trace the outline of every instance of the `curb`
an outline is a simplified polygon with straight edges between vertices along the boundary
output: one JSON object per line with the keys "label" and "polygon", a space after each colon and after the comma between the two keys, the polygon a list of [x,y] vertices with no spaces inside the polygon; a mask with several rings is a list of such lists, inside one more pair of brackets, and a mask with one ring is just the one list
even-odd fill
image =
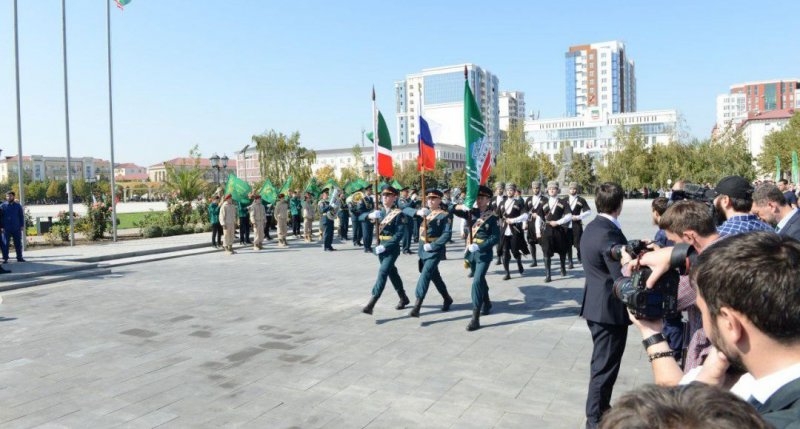
{"label": "curb", "polygon": [[94,269],[75,271],[62,276],[45,276],[29,281],[4,286],[0,286],[0,292],[10,291],[13,290],[56,283],[69,280],[92,277],[103,275],[111,274],[111,269],[105,268],[94,268]]}
{"label": "curb", "polygon": [[91,264],[69,266],[51,269],[37,272],[17,273],[12,272],[6,275],[0,276],[0,286],[6,283],[22,280],[41,277],[50,276],[98,268],[98,263]]}

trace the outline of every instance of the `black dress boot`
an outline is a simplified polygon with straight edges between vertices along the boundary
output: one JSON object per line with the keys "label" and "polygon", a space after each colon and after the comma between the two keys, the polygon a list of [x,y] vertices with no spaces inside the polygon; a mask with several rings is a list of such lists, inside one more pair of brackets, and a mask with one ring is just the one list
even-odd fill
{"label": "black dress boot", "polygon": [[544,262],[546,275],[544,281],[547,283],[551,282],[551,276],[550,272],[551,268],[551,258],[549,257],[545,257],[545,261]]}
{"label": "black dress boot", "polygon": [[406,305],[407,305],[411,302],[404,291],[401,291],[399,294],[400,300],[395,308],[396,310],[400,310],[404,309]]}
{"label": "black dress boot", "polygon": [[480,328],[480,324],[479,320],[480,316],[480,309],[478,308],[473,308],[472,318],[469,324],[467,325],[466,330],[469,331],[474,331]]}
{"label": "black dress boot", "polygon": [[373,309],[379,298],[375,296],[373,296],[368,303],[362,310],[363,313],[368,314],[373,314]]}
{"label": "black dress boot", "polygon": [[569,264],[568,266],[569,270],[574,269],[573,258],[572,248],[570,248],[568,255]]}
{"label": "black dress boot", "polygon": [[502,263],[502,255],[499,255],[497,258],[496,264],[494,265],[501,265]]}
{"label": "black dress boot", "polygon": [[537,267],[537,257],[535,247],[535,246],[536,245],[532,246],[531,251],[532,262],[530,266],[533,267]]}
{"label": "black dress boot", "polygon": [[560,258],[561,276],[566,276],[567,272],[566,273],[565,263],[565,259],[562,255]]}
{"label": "black dress boot", "polygon": [[520,276],[521,275],[524,273],[524,270],[521,259],[518,258],[517,261],[517,265]]}
{"label": "black dress boot", "polygon": [[578,250],[577,255],[577,260],[579,264],[582,264],[581,254],[580,250]]}
{"label": "black dress boot", "polygon": [[481,313],[482,315],[486,315],[490,314],[491,309],[492,305],[491,301],[487,298],[488,299],[485,299],[483,304]]}
{"label": "black dress boot", "polygon": [[510,277],[509,266],[509,260],[510,258],[503,257],[503,265],[506,273],[503,279],[504,280],[508,280],[512,277]]}
{"label": "black dress boot", "polygon": [[414,317],[419,317],[422,303],[423,303],[423,300],[419,298],[418,297],[414,306],[409,314],[409,316]]}
{"label": "black dress boot", "polygon": [[452,298],[449,294],[445,294],[443,297],[444,300],[441,309],[444,312],[449,311],[450,308],[453,302]]}

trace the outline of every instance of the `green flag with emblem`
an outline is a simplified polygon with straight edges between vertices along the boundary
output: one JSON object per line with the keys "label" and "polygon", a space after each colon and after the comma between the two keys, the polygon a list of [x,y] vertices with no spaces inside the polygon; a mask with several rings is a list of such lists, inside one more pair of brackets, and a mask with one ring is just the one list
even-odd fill
{"label": "green flag with emblem", "polygon": [[242,179],[237,178],[234,174],[230,174],[227,183],[225,193],[227,195],[231,195],[232,199],[237,202],[246,203],[250,203],[249,195],[252,191],[250,185]]}
{"label": "green flag with emblem", "polygon": [[262,199],[268,203],[273,204],[277,199],[277,192],[274,186],[269,179],[266,179],[264,184],[261,189],[260,194]]}
{"label": "green flag with emblem", "polygon": [[288,192],[292,183],[292,176],[290,175],[282,187],[279,191],[279,194],[283,194],[288,197]]}

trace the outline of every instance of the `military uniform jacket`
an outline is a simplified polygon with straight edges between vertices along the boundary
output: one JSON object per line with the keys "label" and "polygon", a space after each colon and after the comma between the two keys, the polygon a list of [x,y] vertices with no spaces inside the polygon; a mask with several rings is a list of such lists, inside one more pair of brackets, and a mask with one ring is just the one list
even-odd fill
{"label": "military uniform jacket", "polygon": [[566,229],[562,224],[556,227],[550,226],[548,222],[561,220],[565,215],[570,213],[567,199],[557,198],[555,204],[551,207],[548,199],[545,199],[539,214],[542,222],[541,233],[544,243],[542,243],[544,252],[548,256],[552,256],[553,253],[564,253],[572,244],[568,242]]}
{"label": "military uniform jacket", "polygon": [[[399,208],[394,208],[388,211],[384,209],[380,210],[382,216],[380,220],[379,230],[380,244],[385,247],[387,253],[399,253],[406,228],[408,228],[410,220]],[[386,240],[385,237],[391,237]]]}
{"label": "military uniform jacket", "polygon": [[288,203],[284,200],[278,200],[275,205],[275,216],[277,219],[284,220],[288,217]]}
{"label": "military uniform jacket", "polygon": [[248,208],[249,213],[251,222],[257,225],[263,225],[266,221],[266,212],[263,205],[259,202],[253,202]]}
{"label": "military uniform jacket", "polygon": [[[567,199],[567,205],[568,209],[573,216],[577,216],[584,212],[589,211],[590,207],[587,201],[581,196],[577,196],[575,206],[571,208],[569,204],[569,199]],[[572,219],[573,228],[576,224],[581,225],[582,221],[575,218]]]}
{"label": "military uniform jacket", "polygon": [[274,205],[265,201],[262,198],[262,203],[264,206],[266,215],[268,218],[274,216]]}
{"label": "military uniform jacket", "polygon": [[[513,203],[509,203],[509,199],[506,199],[500,211],[501,212],[500,216],[501,220],[513,219],[518,217],[525,213],[525,205],[524,200],[520,199],[513,199]],[[520,223],[508,225],[511,229],[512,235],[522,237],[522,224]],[[504,235],[506,227],[504,222],[500,222],[501,228],[501,234]]]}
{"label": "military uniform jacket", "polygon": [[370,212],[374,211],[375,206],[373,196],[366,196],[358,203],[357,210],[359,214],[358,220],[363,222],[368,221],[373,222],[367,218]]}
{"label": "military uniform jacket", "polygon": [[315,216],[316,204],[314,204],[313,200],[302,201],[303,215],[305,219],[313,220]]}
{"label": "military uniform jacket", "polygon": [[234,227],[236,222],[237,214],[237,209],[231,202],[226,200],[222,205],[220,209],[220,224],[224,227]]}
{"label": "military uniform jacket", "polygon": [[358,210],[358,203],[351,201],[346,203],[347,209],[348,211],[352,221],[354,222],[358,221],[359,216],[360,214]]}
{"label": "military uniform jacket", "polygon": [[347,204],[346,203],[344,198],[340,196],[337,203],[339,208],[338,215],[338,217],[342,218],[349,217],[349,208]]}
{"label": "military uniform jacket", "polygon": [[528,222],[528,241],[533,242],[537,242],[536,231],[536,218],[534,215],[538,216],[541,214],[543,205],[547,203],[547,198],[540,194],[529,197],[525,200],[525,209],[530,215]]}
{"label": "military uniform jacket", "polygon": [[328,201],[324,200],[320,200],[318,204],[321,224],[326,224],[329,222],[333,222],[333,220],[328,217],[330,212],[332,214],[333,209]]}
{"label": "military uniform jacket", "polygon": [[[418,250],[418,255],[421,260],[426,260],[434,258],[441,258],[444,253],[445,247],[451,236],[451,222],[449,213],[445,210],[438,209],[430,213],[426,216],[427,222],[427,241],[433,249],[429,252],[424,250],[424,246],[427,242],[422,238],[426,237],[425,232],[425,224],[424,220],[420,224],[419,232],[420,238]],[[407,208],[402,212],[408,216],[416,215],[416,209],[412,208]]]}
{"label": "military uniform jacket", "polygon": [[472,232],[472,243],[479,245],[479,251],[477,255],[470,254],[469,257],[477,258],[485,262],[493,260],[493,247],[498,243],[501,233],[498,224],[497,217],[491,207],[481,215],[476,207],[469,211],[454,209],[452,214],[466,219],[468,226]]}
{"label": "military uniform jacket", "polygon": [[504,205],[508,197],[506,195],[502,195],[500,203],[498,203],[498,196],[494,196],[491,200],[489,205],[489,209],[493,210],[498,219],[501,219]]}

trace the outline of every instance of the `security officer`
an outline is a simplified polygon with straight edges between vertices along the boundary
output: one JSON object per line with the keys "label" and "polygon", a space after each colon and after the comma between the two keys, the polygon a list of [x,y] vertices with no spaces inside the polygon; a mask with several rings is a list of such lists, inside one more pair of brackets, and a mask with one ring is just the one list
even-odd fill
{"label": "security officer", "polygon": [[403,288],[403,284],[395,264],[401,249],[401,242],[406,228],[410,227],[410,219],[395,205],[399,192],[391,186],[385,186],[382,191],[382,197],[383,209],[369,212],[369,219],[379,223],[379,234],[380,244],[376,246],[374,252],[379,257],[380,267],[376,281],[372,291],[372,296],[369,302],[362,310],[365,314],[372,314],[374,306],[380,297],[385,287],[388,278],[392,283],[400,299],[396,309],[401,310],[410,302]]}
{"label": "security officer", "polygon": [[322,234],[323,245],[324,251],[336,251],[332,246],[334,227],[335,212],[337,207],[335,203],[331,204],[328,197],[328,187],[322,190],[318,207],[320,215],[320,227]]}
{"label": "security officer", "polygon": [[[358,203],[352,200],[352,195],[346,199],[347,206],[350,216],[351,223],[353,230],[353,246],[364,246],[361,242],[362,234],[363,234],[361,222],[359,219],[360,212],[358,210]],[[363,190],[359,189],[355,190],[354,194]]]}
{"label": "security officer", "polygon": [[[397,204],[399,209],[404,210],[408,208],[412,210],[415,213],[407,215],[413,218],[417,216],[414,204],[409,195],[409,186],[405,186],[399,190],[401,193]],[[411,241],[414,227],[416,223],[410,228],[406,228],[402,243],[402,253],[410,255],[414,253],[411,250]]]}
{"label": "security officer", "polygon": [[539,241],[537,237],[538,231],[536,228],[536,219],[538,218],[538,214],[545,201],[541,194],[541,182],[537,181],[533,181],[531,184],[532,190],[532,196],[528,197],[525,202],[526,211],[530,214],[526,225],[527,231],[527,239],[532,259],[531,267],[537,267],[536,245]]}
{"label": "security officer", "polygon": [[568,202],[572,218],[567,230],[568,242],[571,243],[568,254],[569,260],[569,269],[574,269],[573,260],[572,245],[577,249],[577,255],[578,263],[581,263],[580,243],[583,230],[582,221],[591,215],[592,211],[586,200],[578,194],[578,182],[571,182],[569,185],[569,193]]}
{"label": "security officer", "polygon": [[561,275],[566,276],[565,260],[567,251],[571,245],[567,240],[566,228],[563,226],[571,221],[572,216],[569,210],[568,202],[564,199],[558,198],[559,188],[557,181],[549,181],[547,187],[548,197],[538,214],[537,227],[536,231],[540,231],[539,237],[545,259],[545,265],[546,275],[545,282],[551,282],[551,259],[556,253],[559,254],[561,266]]}
{"label": "security officer", "polygon": [[368,218],[369,214],[375,209],[375,201],[373,200],[371,187],[366,187],[364,190],[365,195],[358,205],[359,218],[362,228],[362,238],[365,253],[373,253],[372,245],[374,225],[375,221]]}
{"label": "security officer", "polygon": [[511,183],[506,185],[506,198],[500,211],[501,225],[500,224],[503,255],[503,264],[506,274],[504,280],[510,279],[509,263],[512,253],[516,260],[519,273],[523,274],[524,270],[522,265],[521,258],[521,253],[528,254],[527,244],[523,233],[523,223],[527,221],[529,215],[525,210],[525,204],[523,199],[516,197],[517,188],[515,184]]}
{"label": "security officer", "polygon": [[349,220],[350,218],[349,209],[345,201],[343,193],[340,193],[338,197],[337,205],[339,209],[338,211],[339,227],[339,235],[341,240],[347,241],[348,237],[349,227]]}
{"label": "security officer", "polygon": [[[490,208],[494,211],[498,222],[502,222],[501,215],[502,217],[502,209],[505,203],[506,197],[505,193],[504,195],[505,185],[503,182],[498,182],[495,186],[495,194],[490,203]],[[497,253],[497,258],[496,265],[502,265],[503,248],[502,250],[503,243],[502,240],[498,240],[496,251]]]}
{"label": "security officer", "polygon": [[431,281],[433,282],[437,290],[443,297],[442,311],[448,311],[453,301],[440,274],[438,266],[451,235],[452,225],[448,211],[442,209],[441,204],[443,193],[436,189],[427,190],[427,207],[417,210],[413,208],[407,208],[403,211],[407,216],[418,215],[423,217],[423,228],[420,232],[421,238],[418,250],[420,276],[417,283],[416,294],[416,302],[409,315],[413,317],[419,317],[421,307]]}
{"label": "security officer", "polygon": [[466,329],[471,332],[480,328],[479,318],[481,314],[488,315],[491,309],[491,303],[489,298],[488,287],[485,277],[493,258],[493,248],[499,240],[500,230],[495,212],[489,205],[493,194],[487,186],[480,186],[476,202],[478,208],[471,209],[461,205],[456,206],[453,212],[456,216],[465,218],[471,231],[471,236],[468,240],[468,245],[465,260],[469,264],[470,274],[472,278],[472,297],[473,309],[472,318]]}

